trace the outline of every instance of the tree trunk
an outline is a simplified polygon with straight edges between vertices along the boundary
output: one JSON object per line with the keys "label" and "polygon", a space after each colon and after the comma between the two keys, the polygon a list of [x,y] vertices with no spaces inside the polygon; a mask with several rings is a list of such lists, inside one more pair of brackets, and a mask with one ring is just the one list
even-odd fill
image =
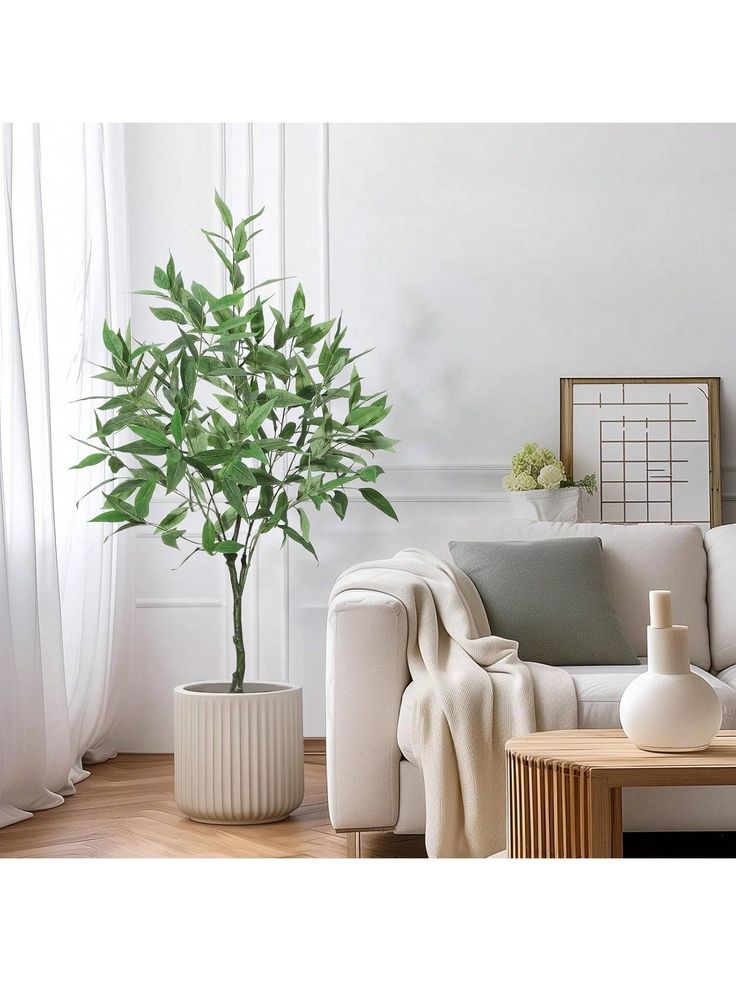
{"label": "tree trunk", "polygon": [[236,560],[235,555],[227,555],[226,560],[229,572],[233,601],[233,642],[236,654],[236,668],[232,676],[230,693],[242,693],[245,670],[245,653],[242,622],[242,603],[245,581],[239,582],[235,564]]}

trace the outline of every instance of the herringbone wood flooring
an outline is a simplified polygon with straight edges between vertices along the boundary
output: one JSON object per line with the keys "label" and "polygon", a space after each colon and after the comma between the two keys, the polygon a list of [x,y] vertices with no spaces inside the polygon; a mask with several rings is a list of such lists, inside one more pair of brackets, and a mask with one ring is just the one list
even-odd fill
{"label": "herringbone wood flooring", "polygon": [[[328,818],[325,766],[310,762],[305,764],[305,796],[303,804],[289,819],[273,824],[245,827],[201,825],[186,819],[173,800],[173,757],[166,755],[122,754],[114,760],[92,766],[90,778],[77,785],[77,793],[58,808],[36,813],[33,818],[0,830],[0,857],[124,857],[287,857],[338,858],[346,856],[346,838],[333,831]],[[364,834],[363,852],[366,857],[424,857],[423,838],[381,833]]]}

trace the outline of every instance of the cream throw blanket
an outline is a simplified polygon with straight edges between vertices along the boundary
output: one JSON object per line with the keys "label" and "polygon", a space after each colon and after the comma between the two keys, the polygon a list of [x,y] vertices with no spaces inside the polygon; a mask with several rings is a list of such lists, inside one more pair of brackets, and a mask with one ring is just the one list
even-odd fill
{"label": "cream throw blanket", "polygon": [[413,722],[414,738],[425,783],[426,811],[426,845],[429,857],[485,857],[505,847],[505,743],[509,738],[536,731],[577,727],[577,704],[571,675],[559,668],[518,660],[518,642],[492,636],[485,611],[474,585],[462,571],[424,550],[412,548],[399,551],[393,558],[354,566],[337,579],[331,598],[348,589],[367,589],[392,595],[405,606],[408,618],[408,667],[418,690]]}

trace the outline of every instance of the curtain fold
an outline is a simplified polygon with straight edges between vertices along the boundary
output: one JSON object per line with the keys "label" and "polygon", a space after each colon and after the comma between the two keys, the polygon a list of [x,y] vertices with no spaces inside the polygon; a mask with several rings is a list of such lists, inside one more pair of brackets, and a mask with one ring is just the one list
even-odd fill
{"label": "curtain fold", "polygon": [[48,127],[4,125],[2,134],[0,224],[0,827],[61,803],[85,775],[81,759],[96,761],[114,755],[117,682],[127,642],[130,605],[127,547],[117,536],[105,545],[105,527],[89,523],[91,499],[74,502],[107,476],[98,469],[68,470],[88,450],[70,437],[88,435],[94,428],[94,400],[71,401],[108,393],[109,385],[91,379],[104,355],[100,337],[102,320],[121,326],[128,320],[127,242],[122,126]]}

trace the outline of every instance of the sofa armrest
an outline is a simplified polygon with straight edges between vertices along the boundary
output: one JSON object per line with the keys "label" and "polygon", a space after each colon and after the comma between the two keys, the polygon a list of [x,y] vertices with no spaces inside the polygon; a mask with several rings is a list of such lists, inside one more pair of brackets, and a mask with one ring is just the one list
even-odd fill
{"label": "sofa armrest", "polygon": [[407,615],[403,604],[391,596],[375,591],[355,589],[339,593],[331,604],[328,613],[326,682],[327,728],[327,769],[329,812],[332,825],[339,831],[394,828],[398,819],[400,750],[397,741],[397,727],[402,695],[410,680],[407,662]]}

